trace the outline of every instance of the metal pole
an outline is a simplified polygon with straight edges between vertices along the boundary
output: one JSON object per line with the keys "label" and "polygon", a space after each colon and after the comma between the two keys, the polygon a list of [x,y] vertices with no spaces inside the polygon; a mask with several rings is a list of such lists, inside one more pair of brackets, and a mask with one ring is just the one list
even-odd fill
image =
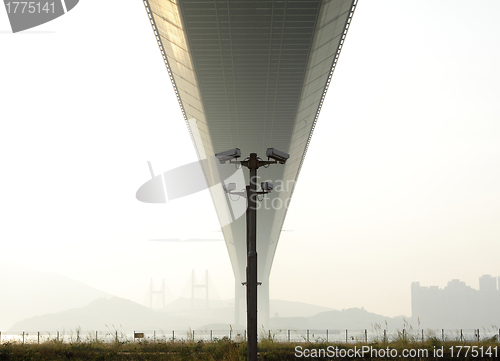
{"label": "metal pole", "polygon": [[247,231],[247,244],[248,248],[247,269],[247,313],[248,347],[247,358],[248,361],[257,361],[257,281],[257,259],[256,240],[257,220],[256,215],[257,179],[258,158],[256,153],[251,153],[248,163],[248,167],[250,170],[250,184],[247,188],[247,198],[248,202],[247,209],[248,214]]}

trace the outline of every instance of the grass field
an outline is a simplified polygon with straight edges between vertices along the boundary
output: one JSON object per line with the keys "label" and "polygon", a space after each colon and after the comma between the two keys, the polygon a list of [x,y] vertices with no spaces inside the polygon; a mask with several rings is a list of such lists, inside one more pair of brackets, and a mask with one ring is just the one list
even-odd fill
{"label": "grass field", "polygon": [[[246,360],[246,342],[235,342],[224,338],[213,342],[192,341],[160,342],[143,341],[139,342],[118,342],[108,343],[95,341],[64,343],[56,340],[52,340],[37,344],[13,342],[3,343],[0,347],[0,360],[229,360]],[[432,337],[423,342],[415,339],[398,339],[390,342],[378,341],[367,343],[348,344],[313,342],[289,343],[275,342],[271,339],[262,340],[259,344],[259,355],[261,360],[298,360],[297,355],[302,355],[302,358],[318,360],[337,359],[382,359],[431,360],[500,360],[500,345],[496,338],[479,342],[442,341]],[[366,350],[365,354],[361,354],[361,350]],[[402,355],[406,351],[408,355]]]}

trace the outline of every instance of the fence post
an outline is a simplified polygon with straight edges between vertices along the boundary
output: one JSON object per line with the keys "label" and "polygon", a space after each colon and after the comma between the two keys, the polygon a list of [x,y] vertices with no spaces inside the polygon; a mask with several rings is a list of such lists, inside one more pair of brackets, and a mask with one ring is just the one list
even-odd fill
{"label": "fence post", "polygon": [[346,334],[345,332],[346,338],[346,344],[348,341],[348,331],[346,328]]}
{"label": "fence post", "polygon": [[155,342],[156,338],[155,336],[157,335],[155,333],[157,332],[154,330],[153,338],[153,342]]}
{"label": "fence post", "polygon": [[57,331],[57,341],[59,341],[59,331]]}
{"label": "fence post", "polygon": [[329,340],[329,338],[328,335],[329,337],[328,332],[328,328],[326,331],[326,342],[330,341]]}
{"label": "fence post", "polygon": [[210,330],[210,340],[212,343],[213,339],[213,330]]}
{"label": "fence post", "polygon": [[118,339],[117,332],[115,329],[115,342],[118,343]]}
{"label": "fence post", "polygon": [[[290,342],[290,330],[288,330],[288,342]],[[500,332],[500,331],[499,330],[499,332]]]}
{"label": "fence post", "polygon": [[365,343],[368,343],[367,338],[367,329],[365,329]]}
{"label": "fence post", "polygon": [[232,338],[232,329],[230,329],[229,336],[230,341]]}
{"label": "fence post", "polygon": [[175,332],[173,329],[172,334],[172,341],[176,340],[175,339]]}
{"label": "fence post", "polygon": [[40,342],[40,333],[38,330],[37,335],[37,341],[39,345]]}
{"label": "fence post", "polygon": [[77,333],[77,342],[80,342],[80,336],[79,335],[80,331],[78,328]]}
{"label": "fence post", "polygon": [[25,342],[25,333],[23,330],[23,346]]}
{"label": "fence post", "polygon": [[480,329],[477,329],[477,340],[479,343],[480,339]]}
{"label": "fence post", "polygon": [[463,329],[461,329],[460,332],[460,339],[463,343]]}
{"label": "fence post", "polygon": [[96,344],[98,341],[98,331],[96,331]]}
{"label": "fence post", "polygon": [[387,342],[387,331],[388,330],[384,329],[384,342]]}
{"label": "fence post", "polygon": [[442,341],[444,341],[444,329],[442,329]]}
{"label": "fence post", "polygon": [[309,330],[307,330],[307,342],[309,342]]}
{"label": "fence post", "polygon": [[422,328],[422,342],[424,342],[424,331]]}

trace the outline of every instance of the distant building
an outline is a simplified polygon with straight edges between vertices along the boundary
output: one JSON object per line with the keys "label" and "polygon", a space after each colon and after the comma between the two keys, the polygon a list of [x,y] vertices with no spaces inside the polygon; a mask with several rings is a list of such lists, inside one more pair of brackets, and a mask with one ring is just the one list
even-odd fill
{"label": "distant building", "polygon": [[484,327],[489,328],[500,325],[500,291],[497,285],[497,279],[489,275],[483,275],[479,280],[479,290],[474,289],[457,279],[451,280],[443,290],[435,286],[426,287],[420,286],[420,282],[413,282],[411,288],[412,318],[414,320],[418,319],[422,328],[479,328]]}
{"label": "distant building", "polygon": [[488,292],[489,291],[497,291],[497,279],[489,275],[483,275],[483,276],[479,278],[479,290]]}

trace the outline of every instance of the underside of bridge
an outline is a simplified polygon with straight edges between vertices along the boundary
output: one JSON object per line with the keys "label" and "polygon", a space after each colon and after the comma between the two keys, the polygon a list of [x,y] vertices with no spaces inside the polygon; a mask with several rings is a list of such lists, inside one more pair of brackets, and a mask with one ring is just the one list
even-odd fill
{"label": "underside of bridge", "polygon": [[[269,319],[269,277],[274,256],[290,200],[322,105],[358,0],[143,0],[181,108],[200,160],[222,151],[240,147],[243,158],[254,152],[264,159],[266,149],[271,147],[290,153],[288,163],[259,169],[260,181],[269,180],[276,185],[276,191],[270,194],[257,212],[257,239],[259,291],[259,325],[267,326]],[[219,185],[209,188],[220,222],[235,276],[235,324],[244,325],[244,310],[245,288],[240,284],[246,280],[246,227],[244,213],[237,211],[246,207],[245,199],[231,200]],[[210,184],[214,184],[222,169],[207,161],[204,165],[204,174]],[[241,178],[237,190],[246,188]],[[295,260],[290,260],[291,268]]]}

